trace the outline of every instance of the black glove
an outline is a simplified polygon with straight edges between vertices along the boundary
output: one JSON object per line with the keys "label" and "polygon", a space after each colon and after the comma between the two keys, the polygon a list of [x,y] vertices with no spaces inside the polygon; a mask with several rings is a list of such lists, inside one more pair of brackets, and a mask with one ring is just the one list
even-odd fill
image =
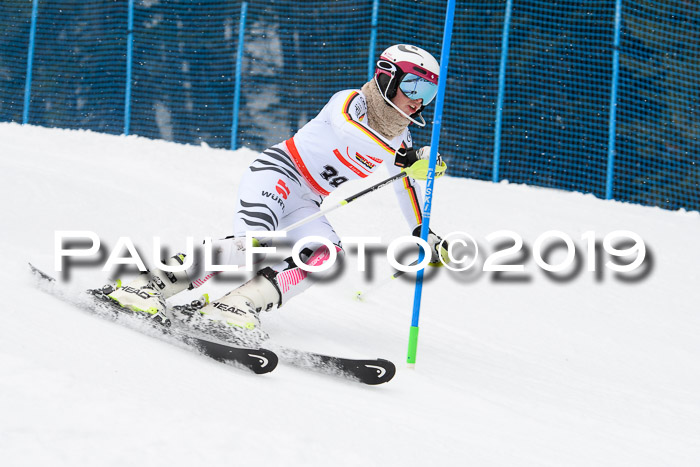
{"label": "black glove", "polygon": [[395,165],[399,167],[404,168],[409,167],[415,163],[418,159],[417,151],[413,148],[407,148],[401,147],[395,151]]}
{"label": "black glove", "polygon": [[[416,151],[414,148],[400,148],[395,151],[395,165],[404,169],[410,177],[420,180],[426,180],[429,166],[430,150],[430,146],[424,146]],[[438,152],[437,156],[435,170],[435,178],[442,176],[446,171],[447,166]]]}

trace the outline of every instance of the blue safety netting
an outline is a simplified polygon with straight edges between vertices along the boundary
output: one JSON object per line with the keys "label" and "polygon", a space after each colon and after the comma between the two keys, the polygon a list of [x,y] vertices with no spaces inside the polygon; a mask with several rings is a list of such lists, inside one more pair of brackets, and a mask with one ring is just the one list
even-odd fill
{"label": "blue safety netting", "polygon": [[[393,43],[410,42],[440,56],[446,2],[442,0],[256,0],[247,2],[211,0],[38,0],[34,42],[30,42],[33,0],[0,1],[0,120],[66,128],[83,128],[115,134],[127,133],[191,144],[205,143],[214,147],[246,146],[259,151],[290,136],[318,112],[334,91],[359,87],[368,80],[368,61]],[[452,176],[521,183],[578,191],[648,205],[699,210],[700,3],[681,0],[553,0],[459,0],[457,5],[440,145]],[[429,144],[430,127],[412,130],[417,144]],[[240,106],[234,106],[236,77],[240,78]],[[243,37],[240,67],[236,64],[241,26]],[[423,115],[432,120],[432,105]]]}
{"label": "blue safety netting", "polygon": [[[66,128],[87,128],[109,133],[119,133],[123,130],[125,69],[125,35],[127,11],[122,1],[81,2],[83,1],[39,1],[36,28],[30,98],[28,105],[28,123]],[[3,85],[0,91],[0,120],[21,121],[26,80],[28,49],[32,1],[2,1],[0,57],[0,74],[3,78]]]}
{"label": "blue safety netting", "polygon": [[27,66],[29,28],[32,6],[30,2],[0,2],[0,121],[21,121],[23,112],[23,99]]}
{"label": "blue safety netting", "polygon": [[637,1],[630,3],[623,21],[621,44],[622,51],[619,96],[617,114],[614,198],[643,204],[656,205],[672,209],[687,208],[700,211],[700,1]]}
{"label": "blue safety netting", "polygon": [[513,182],[588,192],[603,196],[605,192],[612,64],[614,2],[569,2],[555,2],[548,10],[534,2],[517,2],[513,7],[509,37],[503,118],[503,147],[500,163],[500,176]]}

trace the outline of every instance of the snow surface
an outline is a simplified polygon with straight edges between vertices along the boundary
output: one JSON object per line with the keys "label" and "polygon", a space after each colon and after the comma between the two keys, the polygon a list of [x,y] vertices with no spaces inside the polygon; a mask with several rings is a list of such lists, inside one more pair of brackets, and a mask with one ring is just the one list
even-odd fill
{"label": "snow surface", "polygon": [[[494,273],[455,273],[442,269],[424,286],[417,368],[406,369],[405,359],[413,298],[413,281],[399,279],[380,286],[361,303],[353,298],[357,290],[368,289],[393,273],[382,253],[374,256],[371,283],[356,267],[357,256],[350,252],[344,273],[335,280],[316,286],[281,309],[263,316],[263,326],[279,344],[352,357],[385,357],[397,363],[397,376],[387,385],[371,387],[283,365],[269,375],[257,376],[216,362],[90,315],[38,290],[27,268],[27,261],[53,273],[55,230],[92,230],[100,236],[106,255],[121,235],[130,237],[148,261],[153,235],[175,250],[184,248],[186,237],[223,236],[229,234],[238,177],[256,154],[249,150],[227,151],[128,137],[0,123],[1,233],[0,297],[4,302],[0,328],[0,462],[3,466],[36,465],[275,465],[700,466],[700,296],[698,281],[700,215],[600,200],[590,195],[445,177],[437,182],[431,226],[440,234],[464,230],[476,238],[486,255],[494,249],[485,236],[505,228],[519,233],[530,250],[539,234],[554,229],[568,233],[580,247],[583,232],[593,230],[599,239],[614,230],[633,230],[643,238],[651,254],[644,278],[625,282],[609,270],[588,272],[585,267],[566,282],[552,282],[528,256],[525,263],[527,282],[494,281]],[[340,236],[380,235],[386,243],[408,231],[388,187],[329,215]],[[110,275],[100,271],[105,258],[70,270],[69,286],[77,290],[101,285]],[[219,296],[243,281],[243,275],[233,275],[172,299],[183,303],[204,292]],[[380,179],[373,178],[341,187],[336,201]]]}

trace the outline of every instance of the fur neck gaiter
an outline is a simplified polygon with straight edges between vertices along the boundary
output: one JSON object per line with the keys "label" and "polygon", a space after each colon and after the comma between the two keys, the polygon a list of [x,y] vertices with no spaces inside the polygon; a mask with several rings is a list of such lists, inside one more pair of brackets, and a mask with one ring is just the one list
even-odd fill
{"label": "fur neck gaiter", "polygon": [[374,80],[371,80],[362,86],[361,90],[366,98],[368,125],[384,137],[391,140],[402,133],[409,124],[410,120],[406,118],[384,100]]}

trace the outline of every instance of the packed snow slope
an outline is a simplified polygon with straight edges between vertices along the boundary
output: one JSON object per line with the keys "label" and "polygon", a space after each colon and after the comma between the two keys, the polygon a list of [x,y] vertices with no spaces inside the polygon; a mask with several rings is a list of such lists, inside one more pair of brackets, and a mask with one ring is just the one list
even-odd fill
{"label": "packed snow slope", "polygon": [[[387,385],[371,387],[283,365],[269,375],[259,376],[221,364],[89,314],[38,290],[27,268],[28,261],[54,274],[54,231],[93,231],[102,239],[103,254],[86,265],[70,267],[66,286],[79,290],[102,285],[112,275],[100,269],[119,237],[130,237],[149,263],[154,235],[174,251],[185,248],[186,239],[229,235],[238,179],[256,153],[187,146],[144,139],[0,123],[1,265],[0,270],[0,462],[4,466],[242,465],[539,466],[700,466],[700,289],[698,283],[700,216],[695,212],[675,212],[597,199],[590,195],[445,177],[436,182],[431,226],[437,233],[468,232],[482,248],[476,266],[463,274],[439,269],[424,283],[417,365],[412,371],[404,365],[413,300],[413,281],[398,279],[382,285],[359,302],[355,291],[370,289],[393,273],[382,250],[372,256],[368,273],[357,272],[357,253],[350,247],[343,273],[261,318],[275,343],[350,357],[384,357],[397,363],[397,376]],[[328,215],[340,236],[380,236],[385,244],[409,232],[388,187]],[[615,230],[635,231],[647,246],[647,257],[638,271],[618,274],[606,267],[607,252],[595,272],[590,271],[583,234],[592,230],[599,241]],[[553,229],[572,237],[579,267],[547,276],[533,258],[537,238]],[[495,261],[525,264],[523,273],[482,272],[485,259],[507,239],[488,236],[504,229],[520,235],[525,249]],[[205,292],[216,298],[245,280],[245,275],[230,275],[173,299],[182,303]],[[381,178],[346,184],[326,202],[337,201]],[[564,260],[563,247],[548,257],[552,265]]]}

